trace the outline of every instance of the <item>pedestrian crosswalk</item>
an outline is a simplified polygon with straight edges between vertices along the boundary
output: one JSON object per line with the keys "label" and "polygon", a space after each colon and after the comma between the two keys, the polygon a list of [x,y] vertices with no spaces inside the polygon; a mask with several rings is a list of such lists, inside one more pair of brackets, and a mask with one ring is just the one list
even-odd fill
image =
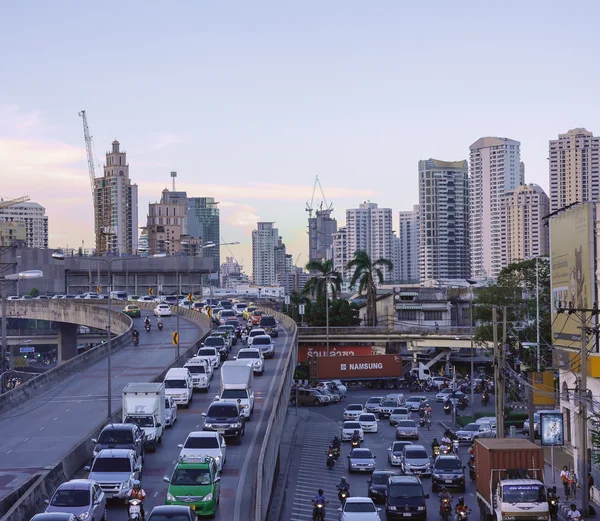
{"label": "pedestrian crosswalk", "polygon": [[329,444],[334,437],[340,433],[336,423],[329,421],[313,423],[304,437],[301,460],[297,472],[297,476],[293,498],[291,521],[311,521],[313,508],[311,500],[316,496],[318,488],[322,488],[329,502],[326,512],[325,521],[332,521],[337,519],[338,500],[336,487],[345,473],[343,457],[339,458],[335,466],[330,471],[326,466],[326,455]]}

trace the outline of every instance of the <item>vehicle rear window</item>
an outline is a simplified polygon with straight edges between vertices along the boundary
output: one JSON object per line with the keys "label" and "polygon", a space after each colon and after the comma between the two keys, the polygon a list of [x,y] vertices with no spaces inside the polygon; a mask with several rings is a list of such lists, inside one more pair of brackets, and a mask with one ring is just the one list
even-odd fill
{"label": "vehicle rear window", "polygon": [[439,458],[436,460],[435,467],[436,469],[443,470],[462,471],[462,463],[458,459],[452,458]]}
{"label": "vehicle rear window", "polygon": [[91,472],[131,472],[131,463],[129,458],[124,458],[104,457],[102,458],[97,458],[94,462],[92,467]]}
{"label": "vehicle rear window", "polygon": [[[219,347],[225,345],[225,340],[223,337],[219,336],[213,336],[206,338],[204,342],[205,346],[214,346]],[[203,351],[203,349],[200,349],[200,351]]]}
{"label": "vehicle rear window", "polygon": [[364,415],[360,415],[359,420],[361,421],[368,422],[372,422],[377,420],[373,414],[362,414]]}
{"label": "vehicle rear window", "polygon": [[345,513],[346,512],[361,513],[376,512],[376,508],[372,502],[347,502],[344,508]]}
{"label": "vehicle rear window", "polygon": [[191,374],[206,374],[205,366],[200,364],[196,364],[198,365],[187,365],[185,366]]}
{"label": "vehicle rear window", "polygon": [[397,401],[384,401],[382,405],[384,407],[397,407]]}
{"label": "vehicle rear window", "polygon": [[236,312],[234,310],[228,309],[226,309],[221,312],[221,316],[222,318],[227,317],[231,317],[236,316]]}
{"label": "vehicle rear window", "polygon": [[264,337],[256,337],[253,341],[253,345],[269,345],[271,342],[270,338]]}
{"label": "vehicle rear window", "polygon": [[131,430],[115,429],[109,429],[102,430],[102,432],[98,440],[100,444],[122,444],[133,443],[133,435]]}
{"label": "vehicle rear window", "polygon": [[402,420],[404,421],[400,421],[398,424],[399,427],[416,427],[416,423],[412,420]]}
{"label": "vehicle rear window", "polygon": [[372,479],[372,483],[375,484],[387,484],[389,478],[389,474],[373,474]]}
{"label": "vehicle rear window", "polygon": [[237,407],[235,405],[223,404],[212,404],[209,408],[207,416],[214,417],[237,417],[238,415]]}
{"label": "vehicle rear window", "polygon": [[260,358],[260,356],[258,352],[239,352],[238,355],[238,359],[256,359]]}
{"label": "vehicle rear window", "polygon": [[413,459],[417,459],[428,458],[428,456],[426,450],[418,448],[419,449],[405,449],[405,453],[407,458]]}
{"label": "vehicle rear window", "polygon": [[82,507],[90,505],[90,492],[87,490],[58,490],[52,499],[51,504],[52,506],[61,507]]}
{"label": "vehicle rear window", "polygon": [[197,356],[214,356],[217,354],[215,348],[211,347],[212,348],[202,348],[198,350]]}
{"label": "vehicle rear window", "polygon": [[392,414],[397,415],[403,415],[408,414],[408,410],[405,408],[397,408],[392,411]]}
{"label": "vehicle rear window", "polygon": [[216,437],[188,437],[185,443],[184,448],[194,448],[192,449],[201,448],[206,448],[204,449],[213,448],[219,448],[219,444]]}
{"label": "vehicle rear window", "polygon": [[242,400],[246,400],[248,397],[248,392],[244,389],[225,389],[221,395],[224,400],[231,400],[240,398]]}
{"label": "vehicle rear window", "polygon": [[260,320],[260,326],[263,326],[272,327],[276,325],[276,321],[274,317],[270,316],[263,316]]}
{"label": "vehicle rear window", "polygon": [[347,422],[342,426],[346,429],[359,429],[361,428],[360,423],[356,422]]}

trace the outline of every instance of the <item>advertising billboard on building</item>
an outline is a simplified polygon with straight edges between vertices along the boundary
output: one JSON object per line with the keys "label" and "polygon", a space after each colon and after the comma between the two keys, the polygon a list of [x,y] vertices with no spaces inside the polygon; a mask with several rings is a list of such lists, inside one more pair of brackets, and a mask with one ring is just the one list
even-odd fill
{"label": "advertising billboard on building", "polygon": [[594,203],[587,203],[573,207],[554,216],[550,220],[551,272],[552,304],[553,308],[552,329],[554,344],[558,346],[571,347],[580,337],[581,332],[580,328],[581,324],[576,314],[555,314],[558,307],[566,308],[570,307],[590,309],[595,298],[594,260],[595,256],[593,231],[595,210]]}
{"label": "advertising billboard on building", "polygon": [[[353,346],[349,345],[342,345],[340,346],[330,346],[329,356],[364,356],[373,354],[373,350],[371,346],[365,346],[357,345]],[[311,357],[327,357],[327,350],[326,346],[318,345],[313,345],[309,346],[303,345],[299,345],[298,350],[298,362],[306,362]]]}
{"label": "advertising billboard on building", "polygon": [[540,422],[541,444],[545,446],[560,446],[564,445],[564,419],[562,413],[540,413]]}

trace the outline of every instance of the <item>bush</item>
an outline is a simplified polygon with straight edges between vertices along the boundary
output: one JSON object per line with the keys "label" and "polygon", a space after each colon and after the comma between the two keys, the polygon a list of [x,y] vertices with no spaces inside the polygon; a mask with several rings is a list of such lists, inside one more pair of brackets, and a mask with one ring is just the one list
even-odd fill
{"label": "bush", "polygon": [[457,423],[460,427],[464,427],[468,424],[473,422],[472,416],[468,415],[469,416],[457,416],[456,419]]}

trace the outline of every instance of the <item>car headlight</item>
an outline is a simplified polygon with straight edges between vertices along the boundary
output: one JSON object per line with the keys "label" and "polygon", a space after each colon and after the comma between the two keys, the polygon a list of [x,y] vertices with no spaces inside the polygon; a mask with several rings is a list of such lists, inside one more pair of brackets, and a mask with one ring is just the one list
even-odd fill
{"label": "car headlight", "polygon": [[154,433],[150,433],[146,435],[147,440],[150,441],[154,439],[155,438],[155,434]]}
{"label": "car headlight", "polygon": [[389,508],[388,509],[391,511],[395,511],[397,510],[396,506],[391,505],[387,507]]}
{"label": "car headlight", "polygon": [[242,424],[239,422],[236,423],[232,426],[235,428],[241,428]]}
{"label": "car headlight", "polygon": [[175,498],[171,493],[167,492],[167,500],[169,501],[173,501],[173,502],[177,500]]}
{"label": "car headlight", "polygon": [[212,501],[213,497],[212,491],[204,497],[202,501],[205,502],[207,502]]}
{"label": "car headlight", "polygon": [[221,457],[222,456],[217,455],[214,459],[216,460],[214,461],[220,461]]}
{"label": "car headlight", "polygon": [[213,427],[213,425],[209,423],[205,423],[204,426],[204,428],[208,429],[212,429]]}
{"label": "car headlight", "polygon": [[76,517],[78,520],[83,521],[87,520],[89,517],[89,512],[85,512]]}
{"label": "car headlight", "polygon": [[425,510],[425,506],[418,506],[417,509],[419,511],[423,511]]}
{"label": "car headlight", "polygon": [[122,490],[126,489],[131,488],[131,480],[127,480],[127,481],[121,483],[121,488]]}
{"label": "car headlight", "polygon": [[437,479],[441,479],[441,475],[434,472],[432,476],[433,478]]}

